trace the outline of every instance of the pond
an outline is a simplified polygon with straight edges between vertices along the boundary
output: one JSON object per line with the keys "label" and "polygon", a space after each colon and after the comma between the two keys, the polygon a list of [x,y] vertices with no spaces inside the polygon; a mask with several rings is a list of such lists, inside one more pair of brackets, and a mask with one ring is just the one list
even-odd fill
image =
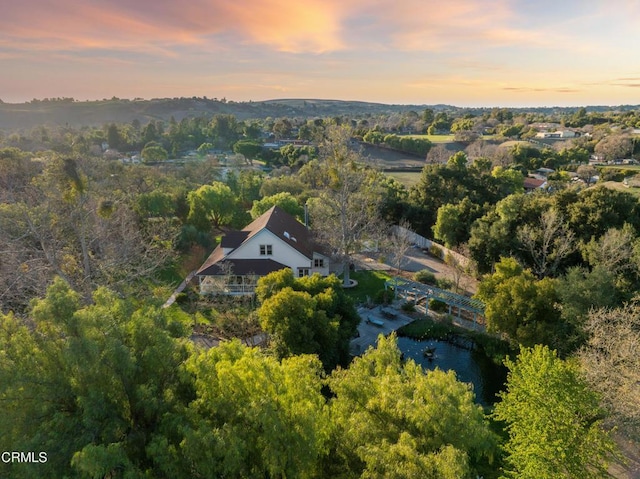
{"label": "pond", "polygon": [[[418,364],[422,365],[424,369],[432,370],[438,368],[445,371],[455,370],[458,380],[472,384],[476,397],[476,402],[484,406],[493,405],[497,399],[496,394],[503,389],[506,379],[506,367],[495,365],[485,354],[477,350],[472,350],[439,340],[417,340],[406,337],[398,337],[398,347],[407,359],[412,359]],[[429,359],[424,356],[425,348],[434,348],[433,358]]]}

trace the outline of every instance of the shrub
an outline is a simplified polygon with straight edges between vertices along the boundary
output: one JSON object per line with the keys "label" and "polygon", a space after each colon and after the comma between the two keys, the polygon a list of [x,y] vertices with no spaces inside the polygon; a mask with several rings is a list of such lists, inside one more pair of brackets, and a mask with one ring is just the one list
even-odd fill
{"label": "shrub", "polygon": [[435,299],[430,299],[429,302],[429,308],[431,311],[438,312],[444,312],[448,310],[448,308],[447,304],[439,300]]}
{"label": "shrub", "polygon": [[177,295],[176,294],[175,302],[178,304],[183,305],[189,302],[189,297],[186,292],[182,292]]}
{"label": "shrub", "polygon": [[424,269],[415,273],[413,278],[415,282],[420,282],[420,283],[433,285],[437,284],[437,280],[434,273],[428,270]]}
{"label": "shrub", "polygon": [[440,246],[436,245],[437,244],[432,244],[429,248],[429,253],[433,256],[441,259],[442,257],[443,252]]}
{"label": "shrub", "polygon": [[436,286],[441,289],[447,290],[452,288],[453,286],[453,282],[447,279],[443,278],[438,278],[436,282]]}
{"label": "shrub", "polygon": [[377,304],[389,304],[392,302],[394,294],[393,291],[382,289],[377,292],[373,301]]}
{"label": "shrub", "polygon": [[415,311],[415,307],[414,303],[410,302],[406,302],[401,305],[401,309],[406,312],[413,312]]}

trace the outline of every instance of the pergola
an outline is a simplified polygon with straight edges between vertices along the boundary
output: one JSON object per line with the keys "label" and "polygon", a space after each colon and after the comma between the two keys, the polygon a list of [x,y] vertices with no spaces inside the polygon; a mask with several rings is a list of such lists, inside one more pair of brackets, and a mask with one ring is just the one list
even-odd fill
{"label": "pergola", "polygon": [[407,280],[403,278],[396,277],[385,282],[385,289],[392,288],[395,292],[396,297],[401,297],[416,304],[424,299],[426,311],[428,312],[429,299],[436,299],[448,305],[450,315],[453,308],[457,308],[457,316],[460,320],[461,315],[461,311],[466,311],[472,314],[474,324],[480,324],[479,318],[484,317],[485,309],[484,303],[476,299],[471,298],[429,285]]}

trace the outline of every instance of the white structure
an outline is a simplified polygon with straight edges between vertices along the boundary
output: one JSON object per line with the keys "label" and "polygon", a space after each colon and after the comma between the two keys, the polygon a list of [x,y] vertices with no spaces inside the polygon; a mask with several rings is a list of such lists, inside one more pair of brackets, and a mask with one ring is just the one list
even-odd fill
{"label": "white structure", "polygon": [[579,135],[575,131],[569,130],[559,130],[557,131],[546,131],[540,132],[536,134],[536,138],[549,139],[558,139],[573,138]]}
{"label": "white structure", "polygon": [[329,257],[312,241],[310,233],[306,226],[278,207],[274,206],[242,230],[229,232],[222,238],[221,242],[196,273],[199,283],[201,294],[253,294],[257,279],[272,272],[285,268],[291,268],[295,275],[300,277],[318,273],[324,276],[329,275]]}

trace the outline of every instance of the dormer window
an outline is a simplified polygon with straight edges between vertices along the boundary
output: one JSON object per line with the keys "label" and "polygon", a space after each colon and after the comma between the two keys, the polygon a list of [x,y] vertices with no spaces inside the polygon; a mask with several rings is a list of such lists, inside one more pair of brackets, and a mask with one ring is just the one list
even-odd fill
{"label": "dormer window", "polygon": [[260,245],[260,255],[263,256],[268,255],[272,255],[272,245]]}

